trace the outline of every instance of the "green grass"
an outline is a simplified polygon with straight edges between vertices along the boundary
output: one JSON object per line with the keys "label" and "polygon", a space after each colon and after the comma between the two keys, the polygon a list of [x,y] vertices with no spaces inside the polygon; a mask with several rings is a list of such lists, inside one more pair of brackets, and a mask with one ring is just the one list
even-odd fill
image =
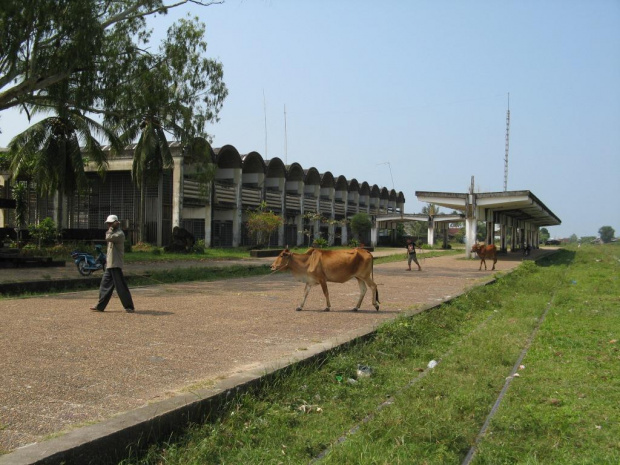
{"label": "green grass", "polygon": [[[199,464],[204,463],[308,463],[323,453],[322,463],[406,464],[411,463],[461,463],[476,440],[480,430],[522,351],[534,337],[519,369],[477,449],[472,463],[620,463],[620,359],[618,338],[620,331],[620,248],[610,245],[563,250],[538,264],[526,261],[514,272],[499,279],[494,285],[478,288],[449,303],[413,317],[402,317],[381,327],[371,341],[354,344],[313,365],[294,368],[290,373],[277,376],[261,389],[235,397],[219,419],[192,428],[149,450],[144,456],[129,458],[125,463]],[[373,371],[371,377],[357,378],[357,364],[369,365]],[[440,362],[433,370],[425,369],[430,359]]]}

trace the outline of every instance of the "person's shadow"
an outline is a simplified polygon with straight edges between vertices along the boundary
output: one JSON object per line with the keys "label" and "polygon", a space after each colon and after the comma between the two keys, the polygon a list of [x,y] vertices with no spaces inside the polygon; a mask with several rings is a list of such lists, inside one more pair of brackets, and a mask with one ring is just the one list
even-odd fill
{"label": "person's shadow", "polygon": [[149,310],[136,310],[134,313],[136,314],[154,316],[161,316],[174,315],[174,312],[165,311]]}

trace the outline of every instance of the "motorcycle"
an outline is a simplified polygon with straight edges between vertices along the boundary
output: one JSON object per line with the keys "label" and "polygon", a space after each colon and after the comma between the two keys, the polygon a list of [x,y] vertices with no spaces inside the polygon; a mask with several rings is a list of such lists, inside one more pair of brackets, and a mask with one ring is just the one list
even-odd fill
{"label": "motorcycle", "polygon": [[96,259],[92,254],[84,252],[76,251],[71,252],[71,255],[77,267],[79,273],[83,276],[89,276],[95,271],[101,270],[105,271],[107,259],[106,254],[102,252],[102,245],[96,245],[95,248],[98,254]]}

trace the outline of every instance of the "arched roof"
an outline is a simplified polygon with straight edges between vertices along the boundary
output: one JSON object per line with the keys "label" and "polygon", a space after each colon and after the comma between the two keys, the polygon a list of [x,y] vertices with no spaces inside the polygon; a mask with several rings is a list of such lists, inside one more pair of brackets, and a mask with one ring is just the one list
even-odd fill
{"label": "arched roof", "polygon": [[370,194],[370,187],[368,183],[368,182],[365,181],[360,185],[359,194],[362,195],[366,196]]}
{"label": "arched roof", "polygon": [[226,145],[217,150],[216,163],[218,167],[222,169],[231,168],[242,168],[242,161],[240,156],[238,152],[234,146],[230,145]]}
{"label": "arched roof", "polygon": [[265,163],[261,155],[257,152],[251,152],[248,154],[242,156],[243,170],[244,173],[265,173],[266,169]]}
{"label": "arched roof", "polygon": [[396,202],[397,198],[397,194],[395,190],[393,189],[392,189],[389,194],[389,200],[392,201]]}
{"label": "arched roof", "polygon": [[304,173],[303,169],[299,163],[295,162],[290,165],[289,166],[287,170],[287,181],[303,181],[304,179]]}
{"label": "arched roof", "polygon": [[380,198],[383,199],[388,199],[389,201],[389,192],[387,188],[386,187],[382,187],[380,193]]}
{"label": "arched roof", "polygon": [[334,177],[331,172],[327,171],[321,175],[321,187],[324,188],[331,188],[335,187],[335,182]]}
{"label": "arched roof", "polygon": [[266,166],[266,170],[265,172],[267,177],[281,177],[286,178],[286,168],[284,164],[280,158],[275,157],[275,158],[265,161]]}
{"label": "arched roof", "polygon": [[348,191],[351,192],[359,192],[359,185],[358,181],[354,178],[348,182]]}
{"label": "arched roof", "polygon": [[[205,161],[209,163],[215,163],[216,159],[216,155],[213,149],[207,140],[202,137],[195,137],[191,143],[183,147],[184,162],[189,163],[204,163]],[[180,146],[180,142],[174,142],[169,144],[171,148]]]}
{"label": "arched roof", "polygon": [[348,183],[346,177],[342,175],[340,175],[336,180],[335,187],[337,191],[348,191]]}
{"label": "arched roof", "polygon": [[398,194],[397,202],[400,203],[405,203],[405,199],[404,195],[402,191],[401,190]]}
{"label": "arched roof", "polygon": [[380,197],[381,193],[380,189],[377,184],[374,184],[371,188],[371,189],[370,193],[371,197]]}
{"label": "arched roof", "polygon": [[307,170],[305,170],[305,177],[304,181],[306,185],[320,185],[321,183],[321,177],[317,169],[313,167],[312,167]]}

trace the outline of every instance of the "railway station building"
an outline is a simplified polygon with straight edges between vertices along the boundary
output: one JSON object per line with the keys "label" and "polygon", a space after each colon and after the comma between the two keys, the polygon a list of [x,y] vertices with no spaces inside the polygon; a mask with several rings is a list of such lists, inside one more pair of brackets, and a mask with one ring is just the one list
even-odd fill
{"label": "railway station building", "polygon": [[[313,167],[302,167],[298,162],[287,165],[279,158],[264,159],[257,151],[242,155],[232,144],[212,150],[210,155],[215,171],[211,182],[201,182],[196,164],[187,160],[180,144],[174,141],[170,146],[174,163],[172,168],[164,172],[157,183],[146,188],[144,237],[146,242],[162,246],[171,243],[173,227],[179,226],[193,234],[196,240],[204,240],[206,247],[253,246],[246,230],[248,212],[264,205],[283,219],[283,223],[269,241],[271,246],[304,246],[321,237],[330,245],[347,245],[352,237],[347,219],[360,212],[368,214],[374,223],[369,236],[359,239],[367,245],[375,245],[380,232],[376,218],[387,214],[401,216],[404,212],[405,199],[403,193],[374,184],[327,171],[322,173]],[[98,174],[94,166],[86,166],[89,189],[67,198],[58,194],[48,197],[37,197],[34,187],[26,181],[27,187],[27,224],[35,224],[50,216],[60,228],[65,239],[97,239],[103,237],[105,217],[115,213],[123,222],[123,228],[135,244],[137,237],[140,191],[132,179],[131,172],[135,146],[131,145],[121,154],[109,158],[109,167],[103,178]],[[0,173],[0,198],[12,199],[12,181],[8,172]],[[0,207],[0,227],[15,227],[14,209]]]}

